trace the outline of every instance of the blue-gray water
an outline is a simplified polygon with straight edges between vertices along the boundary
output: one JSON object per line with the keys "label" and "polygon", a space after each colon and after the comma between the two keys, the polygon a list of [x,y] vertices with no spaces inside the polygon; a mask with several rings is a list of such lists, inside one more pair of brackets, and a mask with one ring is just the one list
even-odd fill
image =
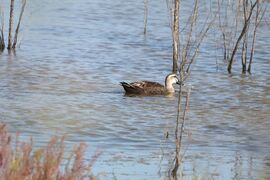
{"label": "blue-gray water", "polygon": [[[165,77],[171,70],[171,31],[169,27],[169,16],[165,1],[150,1],[147,37],[143,35],[143,25],[144,6],[143,1],[106,0],[102,1],[67,0],[63,1],[49,0],[43,2],[31,0],[28,4],[22,24],[20,44],[15,55],[9,55],[7,51],[0,55],[0,120],[7,124],[12,133],[19,131],[24,139],[33,138],[36,148],[45,145],[51,135],[67,135],[66,141],[69,147],[80,142],[88,143],[87,159],[97,150],[103,152],[93,167],[93,173],[101,179],[161,179],[166,177],[174,156],[174,131],[177,107],[177,97],[125,97],[119,81],[132,81],[145,79],[163,82]],[[270,179],[270,141],[269,137],[270,119],[270,69],[269,56],[270,48],[269,25],[262,25],[259,30],[252,75],[241,75],[240,62],[235,64],[232,75],[228,75],[225,64],[222,59],[222,51],[218,50],[212,39],[221,38],[219,33],[210,34],[205,42],[193,67],[188,83],[192,88],[188,118],[185,127],[185,134],[183,146],[185,153],[180,171],[185,179],[195,178],[210,179]],[[169,139],[164,138],[166,131],[170,134]],[[5,11],[7,17],[8,8],[6,4]]]}

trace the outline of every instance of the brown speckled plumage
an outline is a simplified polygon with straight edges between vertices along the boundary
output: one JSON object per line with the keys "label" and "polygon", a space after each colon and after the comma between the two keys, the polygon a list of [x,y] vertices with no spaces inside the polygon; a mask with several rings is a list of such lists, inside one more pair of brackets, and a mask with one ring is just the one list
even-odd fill
{"label": "brown speckled plumage", "polygon": [[172,86],[172,84],[179,82],[178,81],[177,76],[174,74],[170,74],[166,77],[165,81],[165,85],[169,85],[167,86],[171,88],[167,90],[166,86],[163,85],[159,83],[150,81],[141,81],[129,83],[124,82],[120,82],[120,83],[123,87],[125,90],[126,94],[143,95],[164,95],[175,92]]}

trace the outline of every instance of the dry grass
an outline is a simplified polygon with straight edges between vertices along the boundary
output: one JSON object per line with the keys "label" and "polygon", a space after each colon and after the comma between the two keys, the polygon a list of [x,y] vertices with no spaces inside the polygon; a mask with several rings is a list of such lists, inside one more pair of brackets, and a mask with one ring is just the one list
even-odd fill
{"label": "dry grass", "polygon": [[86,164],[84,160],[84,154],[86,146],[85,144],[81,143],[75,147],[67,161],[64,157],[65,152],[64,143],[64,137],[60,138],[56,137],[52,137],[47,146],[44,148],[33,150],[33,146],[32,139],[29,143],[21,142],[18,139],[19,135],[16,136],[16,141],[12,142],[11,136],[8,134],[6,126],[0,124],[0,179],[3,180],[36,180],[43,179],[41,180],[57,179],[62,180],[85,179],[95,179],[91,172],[91,168],[94,162],[96,161],[98,154],[94,156],[89,164]]}

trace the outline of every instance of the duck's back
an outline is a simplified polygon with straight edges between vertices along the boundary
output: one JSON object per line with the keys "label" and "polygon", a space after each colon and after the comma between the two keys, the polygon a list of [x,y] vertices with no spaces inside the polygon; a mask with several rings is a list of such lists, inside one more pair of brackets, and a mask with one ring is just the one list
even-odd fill
{"label": "duck's back", "polygon": [[124,88],[126,92],[126,93],[131,94],[150,95],[161,95],[165,94],[165,90],[164,86],[159,83],[150,81],[141,81],[139,82],[135,82],[131,83],[121,82],[121,83]]}

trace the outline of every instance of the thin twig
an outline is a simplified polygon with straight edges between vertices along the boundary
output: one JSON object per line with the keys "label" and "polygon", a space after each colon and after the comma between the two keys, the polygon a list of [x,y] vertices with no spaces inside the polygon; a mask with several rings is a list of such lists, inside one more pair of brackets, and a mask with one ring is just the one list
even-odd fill
{"label": "thin twig", "polygon": [[188,62],[188,55],[191,44],[191,40],[193,31],[194,25],[196,21],[198,13],[198,0],[195,0],[195,3],[191,19],[189,34],[188,33],[187,41],[184,53],[184,57],[183,59],[184,63],[181,64],[183,64]]}
{"label": "thin twig", "polygon": [[214,22],[215,21],[215,17],[207,26],[204,30],[204,27],[200,33],[201,36],[200,37],[197,43],[194,54],[193,55],[191,58],[191,59],[186,70],[186,73],[189,74],[190,72],[190,68],[194,61],[196,57],[201,44],[210,28]]}
{"label": "thin twig", "polygon": [[146,35],[147,29],[148,14],[148,0],[144,0],[144,35]]}

